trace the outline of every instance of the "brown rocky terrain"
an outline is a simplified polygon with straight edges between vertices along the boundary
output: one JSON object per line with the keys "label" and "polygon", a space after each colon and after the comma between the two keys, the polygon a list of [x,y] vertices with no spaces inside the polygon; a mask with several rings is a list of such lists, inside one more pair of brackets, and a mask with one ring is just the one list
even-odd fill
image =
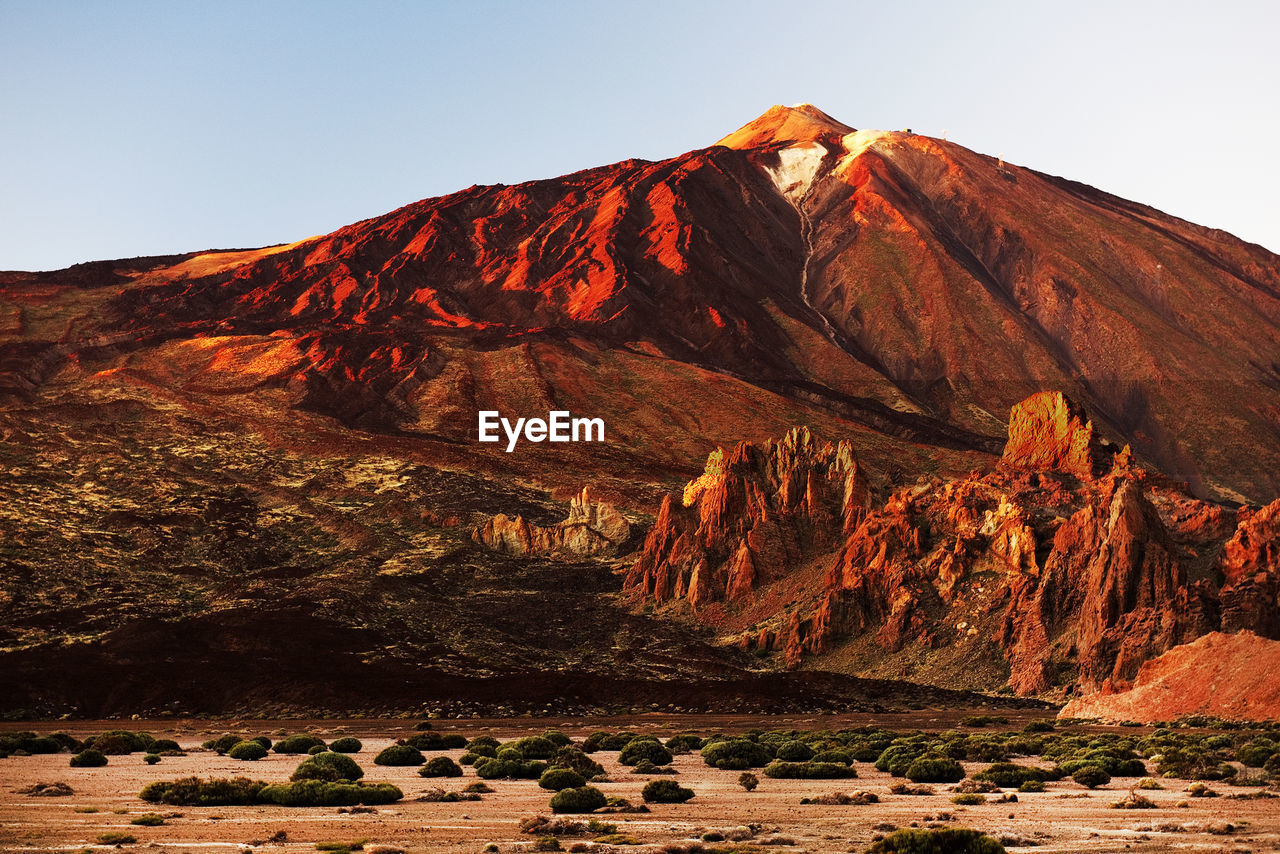
{"label": "brown rocky terrain", "polygon": [[[577,708],[682,700],[763,702],[778,663],[982,690],[1008,684],[1020,692],[1127,684],[1143,660],[1212,629],[1274,637],[1280,446],[1280,259],[1261,248],[1084,186],[908,132],[856,131],[808,105],[773,109],[713,146],[658,162],[633,160],[515,186],[473,187],[286,246],[98,262],[46,273],[0,272],[0,693],[14,709],[111,712],[156,709],[276,711],[295,704],[387,711],[430,695],[492,699],[521,685],[520,708],[570,697]],[[480,409],[527,417],[561,409],[606,421],[605,442],[503,448],[475,442]],[[885,703],[902,686],[873,688],[806,671],[785,678],[811,686],[814,702]],[[693,480],[691,503],[663,498]],[[698,478],[698,467],[718,446],[729,449]],[[630,609],[641,593],[656,613]]]}
{"label": "brown rocky terrain", "polygon": [[925,479],[875,495],[847,444],[819,446],[805,430],[759,447],[747,442],[710,456],[705,474],[687,486],[679,503],[668,496],[626,583],[635,597],[661,605],[677,602],[746,648],[781,652],[792,667],[798,664],[974,688],[1010,687],[1017,693],[1114,690],[1131,683],[1143,662],[1210,631],[1250,631],[1278,639],[1276,585],[1280,575],[1274,524],[1280,503],[1236,509],[1195,498],[1181,485],[1134,467],[1128,447],[1119,451],[1098,440],[1083,409],[1059,393],[1041,393],[1013,407],[1005,452],[996,470],[953,480]]}

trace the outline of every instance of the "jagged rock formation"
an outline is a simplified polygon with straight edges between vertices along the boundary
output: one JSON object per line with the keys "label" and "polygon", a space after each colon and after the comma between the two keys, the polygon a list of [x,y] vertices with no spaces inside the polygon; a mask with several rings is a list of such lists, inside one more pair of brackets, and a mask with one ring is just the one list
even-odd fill
{"label": "jagged rock formation", "polygon": [[1131,689],[1115,693],[1098,693],[1072,700],[1060,712],[1061,717],[1079,717],[1118,721],[1156,722],[1174,720],[1187,715],[1210,715],[1235,720],[1275,721],[1280,718],[1280,681],[1274,677],[1280,670],[1280,642],[1263,638],[1248,630],[1232,634],[1210,633],[1190,643],[1177,646],[1142,665]]}
{"label": "jagged rock formation", "polygon": [[[1037,395],[1011,410],[1009,445],[997,470],[954,480],[930,478],[891,491],[874,510],[867,487],[827,492],[827,501],[780,513],[787,504],[727,498],[769,492],[774,447],[738,446],[728,467],[714,454],[703,477],[686,487],[684,509],[668,499],[627,582],[633,593],[659,603],[686,598],[695,608],[720,598],[731,606],[721,628],[737,632],[740,645],[781,651],[792,666],[812,658],[826,665],[843,647],[869,639],[882,654],[907,662],[913,649],[922,665],[908,674],[917,679],[956,678],[937,658],[1003,658],[1008,665],[999,678],[1022,695],[1058,689],[1113,690],[1131,682],[1143,662],[1208,632],[1248,630],[1278,638],[1276,505],[1239,511],[1193,498],[1182,487],[1130,465],[1127,453],[1108,454],[1079,405],[1061,395]],[[784,443],[787,472],[799,472],[812,483],[831,484],[853,470],[867,483],[855,460],[792,433]],[[818,556],[827,568],[821,590],[797,607],[762,616],[750,603],[769,585]],[[742,537],[769,519],[776,531],[767,574],[738,568],[760,566],[764,542]],[[750,626],[734,625],[733,608],[757,618]]]}
{"label": "jagged rock formation", "polygon": [[511,517],[499,513],[473,531],[472,539],[491,549],[511,555],[539,555],[566,554],[579,556],[613,554],[630,539],[631,525],[613,505],[593,500],[590,487],[584,487],[580,494],[571,498],[568,518],[554,525],[546,527],[534,526],[519,515]]}
{"label": "jagged rock formation", "polygon": [[628,574],[627,585],[660,604],[673,599],[686,599],[695,610],[710,601],[741,596],[778,577],[807,556],[830,548],[844,532],[855,526],[868,506],[869,488],[848,444],[816,446],[807,428],[795,428],[779,441],[767,441],[762,447],[742,441],[727,453],[721,448],[709,455],[703,475],[687,485],[679,506],[667,495],[645,543],[643,552]]}
{"label": "jagged rock formation", "polygon": [[[1038,471],[1055,470],[1089,479],[1103,474],[1110,465],[1115,454],[1114,446],[1096,433],[1094,426],[1081,407],[1061,392],[1054,391],[1036,394],[1015,405],[1010,414],[1007,440],[1001,459],[1001,465],[1014,470]],[[1127,462],[1129,454],[1126,447],[1121,459]]]}

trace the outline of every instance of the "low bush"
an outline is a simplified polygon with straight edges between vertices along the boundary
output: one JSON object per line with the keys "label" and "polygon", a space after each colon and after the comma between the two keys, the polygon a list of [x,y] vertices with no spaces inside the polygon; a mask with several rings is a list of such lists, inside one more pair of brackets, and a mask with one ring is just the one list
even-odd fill
{"label": "low bush", "polygon": [[154,753],[149,753],[144,755],[143,760],[147,765],[153,765],[159,763],[161,760],[161,756]]}
{"label": "low bush", "polygon": [[989,782],[1003,788],[1016,788],[1029,781],[1037,781],[1042,783],[1046,781],[1060,779],[1061,773],[1051,770],[1005,762],[993,764],[978,774],[974,775],[974,779]]}
{"label": "low bush", "polygon": [[739,777],[737,782],[745,791],[750,792],[759,786],[759,778],[754,774],[750,772],[743,772]]}
{"label": "low bush", "polygon": [[111,730],[85,739],[82,747],[95,749],[107,755],[126,755],[130,753],[149,750],[154,740],[149,734],[142,732],[134,732],[123,730]]}
{"label": "low bush", "polygon": [[633,766],[642,761],[647,761],[653,765],[665,765],[671,762],[673,758],[672,754],[656,740],[644,739],[634,739],[625,746],[620,753],[619,762],[624,765]]}
{"label": "low bush", "polygon": [[644,801],[648,803],[682,803],[694,797],[695,793],[690,789],[680,786],[676,781],[664,779],[650,781],[643,788],[641,794]]}
{"label": "low bush", "polygon": [[905,776],[914,783],[955,783],[964,778],[965,772],[962,765],[954,759],[939,757],[923,756],[913,761],[906,769]]}
{"label": "low bush", "polygon": [[804,762],[787,762],[776,760],[766,766],[763,770],[764,775],[771,778],[784,779],[844,779],[857,777],[857,773],[852,767],[838,763],[829,763],[812,761]]}
{"label": "low bush", "polygon": [[420,750],[408,744],[394,744],[381,751],[374,759],[375,765],[388,766],[416,766],[421,765],[425,762],[425,758]]}
{"label": "low bush", "polygon": [[529,736],[503,744],[501,748],[508,748],[517,751],[520,757],[526,760],[539,759],[549,759],[555,755],[560,746],[543,736]]}
{"label": "low bush", "polygon": [[182,749],[178,743],[171,739],[157,739],[148,748],[150,752],[158,754],[175,753],[183,753]]}
{"label": "low bush", "polygon": [[102,752],[93,748],[88,748],[71,757],[69,766],[78,768],[82,767],[89,768],[106,766],[108,762],[107,756]]}
{"label": "low bush", "polygon": [[261,781],[252,781],[246,778],[204,780],[198,777],[189,777],[171,781],[156,781],[145,786],[138,797],[149,803],[159,803],[176,806],[232,806],[251,805],[258,802],[257,795],[266,784]]}
{"label": "low bush", "polygon": [[572,741],[569,737],[559,730],[550,729],[541,734],[543,738],[550,742],[558,748],[569,745]]}
{"label": "low bush", "polygon": [[325,748],[325,742],[317,737],[303,734],[289,736],[274,744],[273,751],[280,754],[306,754],[315,747]]}
{"label": "low bush", "polygon": [[226,752],[230,758],[245,761],[256,761],[266,757],[269,751],[256,741],[240,741]]}
{"label": "low bush", "polygon": [[145,826],[161,826],[165,824],[165,817],[154,813],[148,813],[134,818],[130,820],[130,825]]}
{"label": "low bush", "polygon": [[1046,788],[1044,781],[1033,779],[1029,779],[1024,781],[1017,787],[1019,792],[1026,793],[1037,793],[1044,792]]}
{"label": "low bush", "polygon": [[478,777],[485,780],[502,779],[539,779],[548,767],[547,763],[539,760],[533,761],[524,761],[517,759],[486,758],[482,761],[476,761],[475,770]]}
{"label": "low bush", "polygon": [[998,840],[974,830],[959,828],[944,828],[940,829],[903,829],[894,832],[867,849],[867,854],[1006,854],[1006,849]]}
{"label": "low bush", "polygon": [[977,805],[986,803],[986,799],[985,795],[978,793],[961,793],[955,795],[951,798],[951,802],[960,805]]}
{"label": "low bush", "polygon": [[597,788],[590,786],[584,786],[576,788],[565,789],[558,792],[551,798],[550,807],[553,812],[558,814],[567,813],[588,813],[605,806],[607,802],[604,794]]}
{"label": "low bush", "polygon": [[797,740],[793,740],[784,743],[779,746],[776,753],[776,759],[789,762],[806,762],[814,758],[815,752],[809,745]]}
{"label": "low bush", "polygon": [[[852,766],[855,760],[853,754],[845,750],[835,749],[819,751],[812,756],[812,761],[844,764],[844,765]],[[778,758],[783,758],[780,751]]]}
{"label": "low bush", "polygon": [[245,740],[242,736],[231,734],[224,734],[218,738],[207,740],[200,745],[205,749],[214,751],[220,755],[226,754],[235,746]]}
{"label": "low bush", "polygon": [[742,770],[766,766],[773,758],[772,754],[759,743],[743,738],[711,742],[701,748],[700,754],[706,765],[724,770]]}
{"label": "low bush", "polygon": [[136,836],[126,832],[107,832],[97,835],[97,843],[104,845],[118,845],[133,844],[137,842]]}
{"label": "low bush", "polygon": [[548,768],[566,768],[575,771],[587,780],[604,775],[604,768],[579,749],[572,746],[563,746],[558,749],[555,754],[548,762]]}
{"label": "low bush", "polygon": [[585,785],[586,781],[582,775],[572,769],[564,768],[548,768],[539,778],[538,785],[542,788],[558,792],[566,789],[579,788]]}
{"label": "low bush", "polygon": [[451,778],[463,776],[463,769],[448,756],[436,756],[428,760],[418,772],[419,776],[440,778],[445,777]]}
{"label": "low bush", "polygon": [[349,755],[330,751],[312,755],[297,766],[290,779],[294,781],[314,780],[331,782],[360,780],[364,775],[363,769]]}
{"label": "low bush", "polygon": [[681,734],[670,737],[666,742],[664,746],[674,754],[680,754],[689,752],[701,748],[703,739],[699,736],[691,734]]}
{"label": "low bush", "polygon": [[1078,769],[1070,776],[1075,782],[1090,789],[1105,785],[1110,782],[1111,776],[1101,767],[1094,765],[1089,765]]}
{"label": "low bush", "polygon": [[329,746],[330,751],[338,753],[349,754],[358,753],[362,750],[363,746],[362,742],[358,739],[353,737],[343,737],[333,741]]}
{"label": "low bush", "polygon": [[258,799],[265,803],[272,803],[282,806],[347,806],[360,805],[375,806],[399,801],[403,796],[402,790],[388,783],[332,782],[312,779],[266,786],[257,793]]}

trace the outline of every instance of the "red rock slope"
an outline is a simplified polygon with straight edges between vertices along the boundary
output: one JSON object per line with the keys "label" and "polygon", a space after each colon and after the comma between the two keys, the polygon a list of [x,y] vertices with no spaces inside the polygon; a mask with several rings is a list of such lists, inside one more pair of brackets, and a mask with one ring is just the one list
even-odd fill
{"label": "red rock slope", "polygon": [[1214,632],[1187,644],[1178,646],[1142,666],[1131,690],[1110,694],[1095,694],[1073,700],[1061,711],[1061,717],[1081,717],[1120,721],[1156,722],[1173,720],[1186,715],[1201,714],[1233,719],[1272,721],[1280,719],[1280,645],[1280,641],[1266,639],[1246,631],[1230,635]]}

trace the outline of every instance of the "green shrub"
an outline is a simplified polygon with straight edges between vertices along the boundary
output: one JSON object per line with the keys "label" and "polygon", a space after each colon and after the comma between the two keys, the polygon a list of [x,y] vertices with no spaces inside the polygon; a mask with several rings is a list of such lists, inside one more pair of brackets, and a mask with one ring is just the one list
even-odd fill
{"label": "green shrub", "polygon": [[896,831],[867,849],[867,854],[1006,854],[1006,849],[999,841],[977,831],[961,828],[928,829],[904,829]]}
{"label": "green shrub", "polygon": [[425,757],[418,749],[407,744],[395,744],[384,749],[374,759],[375,764],[385,766],[413,766],[422,765],[425,761]]}
{"label": "green shrub", "polygon": [[550,729],[546,731],[542,734],[542,738],[546,739],[558,748],[571,744],[571,739],[559,730]]}
{"label": "green shrub", "polygon": [[306,754],[315,747],[325,748],[325,742],[317,737],[303,734],[289,736],[276,743],[273,748],[274,752],[281,754]]}
{"label": "green shrub", "polygon": [[335,781],[355,781],[361,779],[364,773],[361,767],[349,755],[330,751],[312,755],[297,766],[290,779],[294,781],[306,780]]}
{"label": "green shrub", "polygon": [[161,761],[161,757],[157,754],[149,753],[143,756],[144,763],[151,765],[157,764]]}
{"label": "green shrub", "polygon": [[1101,767],[1094,765],[1090,765],[1077,769],[1071,776],[1073,781],[1090,789],[1107,784],[1111,779],[1110,775]]}
{"label": "green shrub", "polygon": [[282,806],[342,806],[365,805],[374,806],[398,801],[404,796],[400,789],[388,783],[339,782],[318,780],[301,780],[285,784],[267,785],[258,792],[258,799],[265,803],[272,803]]}
{"label": "green shrub", "polygon": [[910,763],[905,772],[905,777],[915,783],[956,783],[965,777],[965,772],[962,765],[952,758],[923,756]]}
{"label": "green shrub", "polygon": [[577,748],[572,746],[562,746],[547,764],[549,768],[567,768],[575,771],[587,780],[604,774],[603,767]]}
{"label": "green shrub", "polygon": [[765,766],[774,758],[765,747],[748,739],[738,738],[730,740],[711,742],[701,748],[700,754],[706,765],[724,770],[743,770]]}
{"label": "green shrub", "polygon": [[696,749],[700,749],[703,739],[699,736],[691,734],[680,734],[671,737],[666,741],[664,746],[674,754],[680,754],[689,752]]}
{"label": "green shrub", "polygon": [[665,765],[671,762],[673,758],[671,753],[656,740],[636,739],[626,745],[620,753],[619,760],[621,764],[629,766],[635,765],[642,761],[647,761],[654,765]]}
{"label": "green shrub", "polygon": [[637,734],[624,731],[616,733],[611,733],[607,731],[597,731],[588,736],[584,741],[581,749],[586,753],[592,753],[600,750],[621,751]]}
{"label": "green shrub", "polygon": [[256,741],[242,741],[231,747],[227,754],[231,758],[244,761],[256,761],[266,757],[269,751]]}
{"label": "green shrub", "polygon": [[764,775],[771,778],[784,779],[842,779],[853,778],[857,776],[856,771],[852,767],[838,763],[828,763],[812,761],[806,762],[787,762],[776,760],[767,765],[763,770]]}
{"label": "green shrub", "polygon": [[153,739],[142,734],[125,731],[111,731],[87,738],[84,743],[84,747],[94,749],[106,755],[124,755],[147,749]]}
{"label": "green shrub", "polygon": [[1026,793],[1033,793],[1044,792],[1046,788],[1043,781],[1035,779],[1027,779],[1017,786],[1019,792]]}
{"label": "green shrub", "polygon": [[352,737],[345,737],[334,740],[328,748],[333,752],[348,754],[359,753],[363,747],[362,743],[359,739]]}
{"label": "green shrub", "polygon": [[975,715],[963,718],[960,723],[963,726],[974,728],[986,727],[990,724],[1004,725],[1008,724],[1008,719],[1002,716],[986,715]]}
{"label": "green shrub", "polygon": [[152,813],[148,813],[131,819],[130,824],[140,826],[161,826],[165,824],[165,818],[158,814]]}
{"label": "green shrub", "polygon": [[107,756],[102,752],[93,748],[88,748],[71,757],[70,762],[70,767],[99,767],[106,766],[108,762]]}
{"label": "green shrub", "polygon": [[882,772],[887,772],[896,777],[904,776],[913,762],[927,752],[927,745],[922,741],[914,742],[895,742],[883,750],[875,760],[875,767]]}
{"label": "green shrub", "polygon": [[241,736],[230,734],[224,734],[218,738],[204,741],[201,746],[206,749],[213,750],[221,755],[228,753],[234,746],[240,743],[244,740]]}
{"label": "green shrub", "polygon": [[690,789],[682,787],[675,780],[663,779],[649,781],[643,788],[641,794],[644,801],[648,803],[682,803],[694,797],[694,792]]}
{"label": "green shrub", "polygon": [[[518,752],[521,758],[526,760],[537,759],[550,759],[557,751],[560,746],[543,736],[529,736],[504,744],[502,748],[509,748]],[[498,754],[501,756],[501,749]]]}
{"label": "green shrub", "polygon": [[490,754],[482,754],[496,756],[496,750],[501,743],[495,738],[488,735],[482,735],[473,738],[467,742],[464,746],[469,751],[480,753],[479,748],[489,748],[494,751]]}
{"label": "green shrub", "polygon": [[138,797],[150,803],[160,803],[176,806],[230,806],[251,805],[258,802],[257,794],[266,784],[260,781],[252,781],[246,778],[202,780],[198,777],[189,777],[171,781],[158,781],[147,784]]}
{"label": "green shrub", "polygon": [[422,751],[433,751],[463,748],[467,746],[467,739],[459,734],[443,734],[435,732],[425,732],[406,739],[404,743]]}
{"label": "green shrub", "polygon": [[960,805],[977,805],[986,803],[986,799],[984,795],[979,793],[961,793],[955,795],[951,798],[951,802]]}
{"label": "green shrub", "polygon": [[419,776],[426,777],[463,777],[463,769],[448,756],[436,756],[428,760],[418,772]]}
{"label": "green shrub", "polygon": [[97,843],[104,845],[118,845],[133,844],[137,841],[136,837],[129,833],[123,832],[106,832],[97,835]]}
{"label": "green shrub", "polygon": [[583,787],[587,782],[582,775],[572,769],[551,767],[547,769],[539,778],[538,785],[543,788],[557,792],[566,789]]}
{"label": "green shrub", "polygon": [[1041,733],[1054,732],[1056,729],[1054,722],[1047,720],[1037,720],[1028,723],[1024,728],[1022,732],[1031,733]]}
{"label": "green shrub", "polygon": [[539,779],[548,767],[546,762],[538,760],[534,761],[506,760],[498,758],[490,759],[486,758],[482,761],[476,761],[475,770],[478,777],[488,780],[497,779]]}
{"label": "green shrub", "polygon": [[1016,788],[1028,781],[1042,782],[1061,778],[1062,774],[1056,771],[1006,762],[1001,762],[992,765],[974,776],[975,780],[990,782],[1002,788]]}
{"label": "green shrub", "polygon": [[777,750],[776,759],[791,762],[806,762],[814,757],[815,751],[805,743],[797,740],[793,740],[781,744]]}
{"label": "green shrub", "polygon": [[[812,761],[844,764],[850,767],[854,762],[854,757],[849,751],[837,749],[821,750],[813,755]],[[779,758],[783,758],[779,752]]]}
{"label": "green shrub", "polygon": [[590,786],[584,786],[576,788],[565,789],[558,792],[551,798],[550,807],[554,813],[588,813],[605,806],[607,801],[603,793],[597,788]]}

